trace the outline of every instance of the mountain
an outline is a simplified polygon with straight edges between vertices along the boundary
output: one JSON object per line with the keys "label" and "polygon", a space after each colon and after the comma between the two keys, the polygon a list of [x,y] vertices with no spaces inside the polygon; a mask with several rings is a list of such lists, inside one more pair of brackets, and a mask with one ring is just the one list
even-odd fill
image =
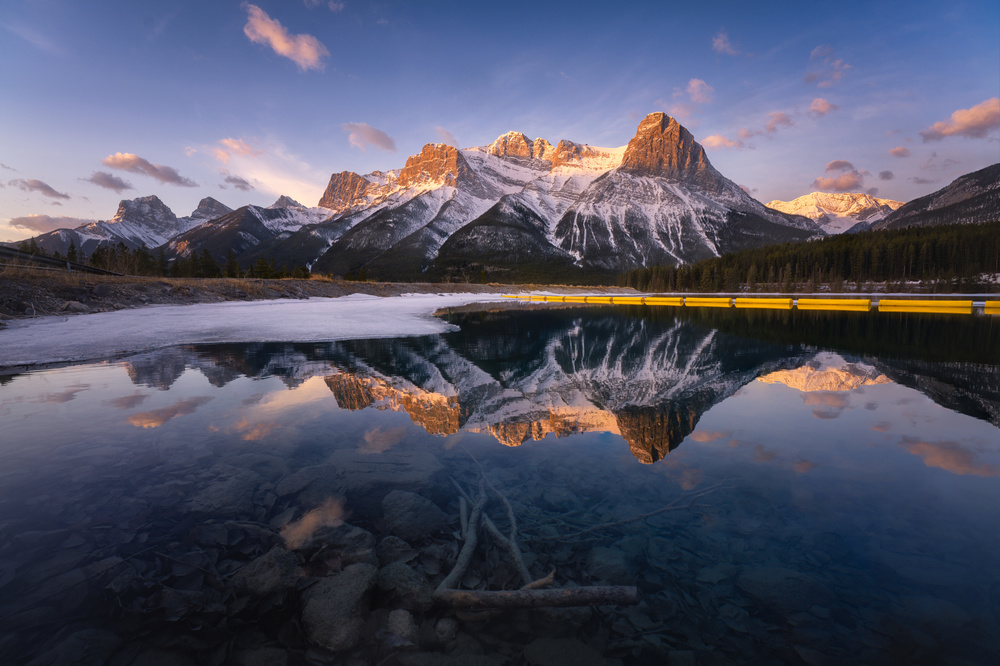
{"label": "mountain", "polygon": [[860,223],[870,225],[884,218],[902,206],[903,202],[885,199],[879,199],[867,194],[859,193],[834,193],[814,192],[789,201],[774,200],[766,204],[767,207],[789,214],[805,216],[813,220],[828,234],[836,234],[848,231]]}
{"label": "mountain", "polygon": [[305,228],[269,246],[270,251],[311,261],[313,272],[344,274],[364,269],[368,276],[386,279],[468,277],[471,273],[547,273],[557,275],[593,273],[610,274],[629,267],[659,263],[687,262],[741,248],[823,235],[821,228],[809,219],[772,210],[759,203],[712,167],[702,146],[677,121],[661,112],[645,117],[627,147],[603,148],[562,140],[553,146],[549,141],[510,131],[487,146],[459,149],[443,144],[428,144],[401,169],[364,175],[346,171],[333,174],[319,204],[335,213],[327,222]]}
{"label": "mountain", "polygon": [[[206,220],[171,238],[164,247],[166,257],[170,259],[200,254],[206,249],[217,263],[224,263],[231,249],[238,257],[254,250],[262,243],[287,238],[290,234],[304,226],[318,223],[330,218],[330,211],[324,208],[308,208],[284,195],[267,208],[251,205],[244,206],[234,211],[227,210],[223,215]],[[251,263],[244,258],[244,265]]]}
{"label": "mountain", "polygon": [[115,215],[109,221],[100,221],[83,225],[74,229],[61,229],[38,236],[34,239],[44,251],[52,253],[57,251],[65,255],[71,243],[86,254],[91,254],[98,245],[123,243],[128,247],[134,249],[144,245],[148,248],[153,248],[161,245],[174,236],[211,219],[230,212],[230,208],[210,197],[203,198],[191,215],[179,218],[155,195],[128,200],[122,200]]}
{"label": "mountain", "polygon": [[849,362],[839,355],[828,352],[819,352],[809,363],[795,369],[777,371],[758,377],[757,381],[771,384],[780,383],[803,392],[826,391],[847,391],[866,386],[891,383],[890,379],[871,366],[858,362]]}
{"label": "mountain", "polygon": [[872,229],[895,229],[914,226],[929,226],[947,224],[975,224],[1000,220],[1000,162],[980,170],[961,176],[945,187],[935,192],[907,203],[890,215],[868,227]]}

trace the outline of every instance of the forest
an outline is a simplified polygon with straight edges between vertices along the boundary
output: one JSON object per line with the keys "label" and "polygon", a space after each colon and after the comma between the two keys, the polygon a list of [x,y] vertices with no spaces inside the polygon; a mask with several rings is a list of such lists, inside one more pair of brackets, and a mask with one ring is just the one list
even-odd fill
{"label": "forest", "polygon": [[1000,221],[975,225],[947,225],[843,234],[803,243],[786,243],[739,251],[681,266],[653,266],[626,271],[619,276],[619,285],[647,292],[813,292],[825,287],[835,294],[850,291],[869,292],[879,286],[890,292],[902,291],[964,293],[1000,291],[997,277],[1000,272]]}

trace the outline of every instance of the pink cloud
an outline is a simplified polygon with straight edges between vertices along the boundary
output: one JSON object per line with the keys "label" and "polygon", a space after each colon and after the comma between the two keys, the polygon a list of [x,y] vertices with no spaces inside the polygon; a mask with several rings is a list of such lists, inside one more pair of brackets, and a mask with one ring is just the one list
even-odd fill
{"label": "pink cloud", "polygon": [[907,451],[921,458],[926,466],[942,469],[958,475],[969,475],[985,477],[993,477],[1000,476],[1000,465],[993,464],[978,460],[975,452],[968,449],[958,442],[948,441],[929,442],[906,436],[902,438],[901,446]]}
{"label": "pink cloud", "polygon": [[454,147],[459,147],[459,143],[453,134],[445,128],[436,125],[435,132],[441,140],[441,142],[445,143]]}
{"label": "pink cloud", "polygon": [[889,154],[894,157],[900,158],[904,158],[908,157],[912,154],[909,149],[903,146],[899,146],[889,150]]}
{"label": "pink cloud", "polygon": [[765,128],[765,133],[768,135],[772,135],[781,127],[790,127],[794,125],[794,122],[790,116],[783,112],[772,112],[767,115],[767,122]]}
{"label": "pink cloud", "polygon": [[726,32],[721,30],[712,40],[712,47],[716,52],[733,56],[738,55],[742,52],[732,44]]}
{"label": "pink cloud", "polygon": [[732,149],[734,148],[739,149],[744,146],[743,142],[732,140],[720,134],[716,134],[704,138],[701,142],[702,146],[709,148]]}
{"label": "pink cloud", "polygon": [[197,187],[197,183],[181,176],[174,168],[162,165],[152,164],[147,160],[137,155],[129,153],[116,153],[105,158],[101,163],[111,168],[146,175],[166,184],[172,184],[184,187]]}
{"label": "pink cloud", "polygon": [[839,108],[837,105],[831,103],[823,98],[816,98],[811,102],[809,112],[816,117],[822,117]]}
{"label": "pink cloud", "polygon": [[58,229],[74,229],[82,225],[89,224],[97,220],[36,214],[10,219],[8,223],[11,227],[44,233]]}
{"label": "pink cloud", "polygon": [[826,164],[825,171],[828,176],[816,178],[811,186],[818,190],[831,190],[835,192],[853,192],[861,191],[864,185],[864,179],[868,172],[863,170],[857,170],[852,163],[846,160],[834,160]]}
{"label": "pink cloud", "polygon": [[851,162],[844,160],[834,160],[826,164],[825,171],[829,173],[840,171],[853,170],[854,166]]}
{"label": "pink cloud", "polygon": [[132,184],[110,173],[102,171],[96,171],[88,178],[82,180],[89,182],[103,188],[115,191],[117,193],[127,190],[134,189]]}
{"label": "pink cloud", "polygon": [[693,102],[701,104],[710,103],[712,100],[712,95],[715,90],[702,79],[691,78],[686,89],[689,96]]}
{"label": "pink cloud", "polygon": [[329,55],[329,51],[316,37],[306,34],[293,35],[278,21],[272,18],[260,8],[252,4],[244,4],[248,14],[248,19],[243,32],[252,42],[267,45],[276,53],[295,62],[303,72],[310,69],[323,70],[322,58]]}
{"label": "pink cloud", "polygon": [[396,152],[396,145],[394,139],[382,130],[372,127],[365,123],[344,123],[341,128],[348,133],[349,144],[364,151],[370,146],[386,151],[392,152]]}
{"label": "pink cloud", "polygon": [[218,141],[220,147],[213,148],[212,155],[220,162],[227,164],[233,155],[238,155],[255,157],[263,154],[263,151],[254,147],[243,139],[225,138]]}
{"label": "pink cloud", "polygon": [[42,195],[51,198],[67,200],[71,198],[69,195],[57,191],[45,182],[35,179],[15,179],[8,182],[8,185],[15,186],[22,190],[29,192],[37,192]]}
{"label": "pink cloud", "polygon": [[806,83],[817,82],[817,87],[824,88],[832,87],[838,81],[844,77],[844,73],[853,67],[841,59],[833,59],[834,49],[829,45],[819,45],[810,54],[810,61],[817,62],[819,68],[808,72],[805,78]]}
{"label": "pink cloud", "polygon": [[1000,127],[1000,98],[994,97],[968,109],[960,109],[953,112],[949,120],[936,122],[930,128],[919,132],[925,142],[940,140],[947,136],[963,136],[967,138],[984,138],[991,131]]}

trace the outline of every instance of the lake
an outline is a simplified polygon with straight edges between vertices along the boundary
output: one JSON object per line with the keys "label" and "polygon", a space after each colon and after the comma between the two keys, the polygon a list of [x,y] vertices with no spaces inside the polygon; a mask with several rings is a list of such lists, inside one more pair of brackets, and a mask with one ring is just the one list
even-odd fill
{"label": "lake", "polygon": [[[996,664],[1000,646],[1000,318],[995,316],[785,311],[514,303],[452,309],[446,318],[459,329],[437,335],[335,342],[188,345],[98,362],[0,376],[0,663],[216,664],[720,664],[741,663]],[[495,610],[459,607],[434,591],[466,556],[447,589],[510,591],[506,598],[542,599],[540,591],[515,591],[552,573],[550,588],[636,596],[625,603]]]}

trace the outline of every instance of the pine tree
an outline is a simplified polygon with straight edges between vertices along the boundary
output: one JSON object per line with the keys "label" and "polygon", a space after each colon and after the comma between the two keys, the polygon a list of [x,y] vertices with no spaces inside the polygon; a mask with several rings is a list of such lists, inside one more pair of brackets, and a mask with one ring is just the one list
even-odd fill
{"label": "pine tree", "polygon": [[67,260],[76,263],[78,260],[78,253],[75,241],[71,239],[69,247],[67,251]]}

